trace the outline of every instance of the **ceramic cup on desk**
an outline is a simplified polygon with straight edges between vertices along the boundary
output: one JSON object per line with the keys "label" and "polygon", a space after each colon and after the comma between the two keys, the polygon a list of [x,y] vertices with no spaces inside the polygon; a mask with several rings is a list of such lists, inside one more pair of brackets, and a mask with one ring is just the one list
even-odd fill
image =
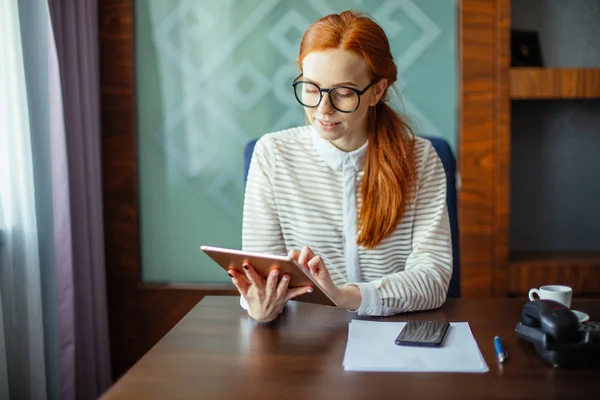
{"label": "ceramic cup on desk", "polygon": [[[531,301],[539,299],[547,299],[556,301],[564,305],[569,308],[571,307],[572,293],[572,288],[568,286],[558,285],[546,285],[539,288],[540,289],[534,288],[529,291],[529,298]],[[537,298],[534,296],[537,295]]]}

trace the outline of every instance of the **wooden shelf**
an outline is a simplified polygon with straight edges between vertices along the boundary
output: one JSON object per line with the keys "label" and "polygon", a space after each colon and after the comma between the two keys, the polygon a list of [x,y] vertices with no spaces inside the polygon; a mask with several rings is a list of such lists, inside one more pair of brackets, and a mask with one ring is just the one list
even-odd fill
{"label": "wooden shelf", "polygon": [[600,68],[572,69],[546,68],[510,68],[510,99],[581,99],[600,98]]}
{"label": "wooden shelf", "polygon": [[592,294],[600,292],[600,252],[515,252],[510,255],[509,266],[509,291],[513,294],[526,294],[530,288],[548,284],[563,284],[571,286],[578,295]]}
{"label": "wooden shelf", "polygon": [[525,251],[511,253],[510,258],[510,263],[531,264],[557,265],[568,264],[592,264],[598,266],[600,269],[600,252],[559,252]]}

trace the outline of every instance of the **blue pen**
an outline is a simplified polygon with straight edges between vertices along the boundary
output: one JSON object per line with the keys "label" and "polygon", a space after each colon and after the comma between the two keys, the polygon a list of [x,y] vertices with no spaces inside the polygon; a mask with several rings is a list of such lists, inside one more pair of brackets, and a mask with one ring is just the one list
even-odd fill
{"label": "blue pen", "polygon": [[494,339],[494,344],[497,357],[499,363],[503,363],[507,358],[508,354],[504,348],[500,339],[497,335]]}

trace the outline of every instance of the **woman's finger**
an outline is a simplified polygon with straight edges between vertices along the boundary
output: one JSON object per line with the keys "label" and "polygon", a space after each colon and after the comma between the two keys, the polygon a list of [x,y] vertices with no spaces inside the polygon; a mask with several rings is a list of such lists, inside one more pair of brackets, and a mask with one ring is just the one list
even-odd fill
{"label": "woman's finger", "polygon": [[244,281],[244,282],[246,285],[250,285],[250,283],[247,278],[245,274],[246,273],[241,273],[234,269],[229,269],[228,271],[228,275],[232,278],[238,279]]}
{"label": "woman's finger", "polygon": [[306,272],[310,273],[310,271],[308,267],[299,261],[301,253],[300,251],[293,249],[289,251],[288,256],[297,261],[306,271]]}
{"label": "woman's finger", "polygon": [[301,251],[298,260],[299,264],[304,265],[302,266],[308,267],[307,262],[311,259],[315,256],[315,255],[309,247],[305,246]]}
{"label": "woman's finger", "polygon": [[285,297],[289,284],[290,280],[290,278],[288,274],[284,274],[280,280],[278,285],[277,286],[277,298],[280,299],[286,298]]}
{"label": "woman's finger", "polygon": [[228,269],[228,273],[232,278],[235,277],[236,279],[240,279],[242,280],[248,285],[252,284],[251,283],[245,273],[245,271],[239,272],[238,271],[234,269],[230,269],[229,271]]}
{"label": "woman's finger", "polygon": [[323,269],[324,265],[324,263],[321,257],[322,256],[314,256],[314,257],[310,259],[307,263],[308,266],[310,270],[311,274],[316,274],[321,270]]}
{"label": "woman's finger", "polygon": [[268,299],[274,299],[277,293],[277,287],[279,275],[279,270],[277,269],[273,269],[269,274],[266,284],[266,295]]}
{"label": "woman's finger", "polygon": [[248,264],[244,264],[243,266],[246,276],[246,277],[251,284],[257,286],[255,287],[261,289],[265,287],[265,279],[257,273],[255,269],[250,265]]}
{"label": "woman's finger", "polygon": [[294,298],[307,293],[311,293],[313,291],[312,287],[308,286],[303,287],[293,288],[288,290],[285,298],[285,302],[286,302]]}
{"label": "woman's finger", "polygon": [[235,286],[242,296],[245,298],[247,294],[250,285],[243,279],[242,275],[238,273],[239,272],[233,270],[229,270],[228,274],[232,277],[232,281]]}
{"label": "woman's finger", "polygon": [[300,251],[293,249],[288,252],[288,257],[290,257],[295,260],[298,261],[298,259],[300,255]]}

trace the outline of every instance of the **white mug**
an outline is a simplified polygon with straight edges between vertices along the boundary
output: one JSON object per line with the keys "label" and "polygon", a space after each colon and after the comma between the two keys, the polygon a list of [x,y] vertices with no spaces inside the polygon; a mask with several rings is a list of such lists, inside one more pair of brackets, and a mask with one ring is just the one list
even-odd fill
{"label": "white mug", "polygon": [[537,300],[534,296],[535,293],[541,299],[547,299],[556,301],[570,308],[571,304],[572,296],[572,288],[568,286],[558,285],[546,285],[539,288],[540,289],[534,288],[529,291],[529,298],[531,301]]}

